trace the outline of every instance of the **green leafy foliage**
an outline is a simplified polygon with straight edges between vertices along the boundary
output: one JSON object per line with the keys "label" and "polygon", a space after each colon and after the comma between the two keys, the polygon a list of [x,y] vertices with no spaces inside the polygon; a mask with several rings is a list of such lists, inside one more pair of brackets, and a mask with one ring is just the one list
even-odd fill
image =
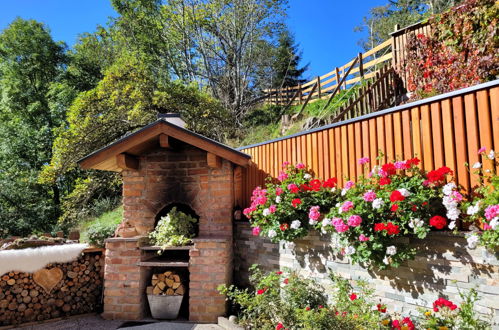
{"label": "green leafy foliage", "polygon": [[85,220],[80,220],[79,228],[80,234],[80,241],[86,242],[98,246],[103,246],[105,239],[112,236],[118,225],[122,222],[123,216],[123,206],[116,207],[116,204],[112,199],[104,198],[100,200],[96,200],[96,204],[92,213],[96,214],[83,219]]}
{"label": "green leafy foliage", "polygon": [[499,13],[499,4],[493,0],[467,0],[461,5],[451,10],[433,17],[429,20],[432,27],[432,33],[429,37],[422,34],[409,36],[407,47],[407,67],[403,69],[409,71],[408,90],[414,92],[414,99],[426,97],[451,91],[494,79],[499,75],[499,65],[497,59],[497,49],[499,45],[498,21]]}
{"label": "green leafy foliage", "polygon": [[152,244],[159,246],[163,248],[171,246],[179,246],[186,245],[190,243],[195,234],[195,229],[194,225],[198,220],[180,211],[177,211],[176,207],[173,207],[171,211],[165,216],[160,219],[154,231],[149,234]]}
{"label": "green leafy foliage", "polygon": [[57,183],[41,184],[37,182],[37,177],[44,163],[48,162],[52,156],[53,130],[64,123],[64,110],[57,99],[62,95],[57,82],[61,77],[66,60],[64,44],[58,43],[53,40],[47,27],[33,20],[25,20],[18,18],[0,33],[0,184],[2,188],[0,195],[0,227],[5,227],[10,235],[27,235],[34,230],[49,231],[57,219],[62,185]]}

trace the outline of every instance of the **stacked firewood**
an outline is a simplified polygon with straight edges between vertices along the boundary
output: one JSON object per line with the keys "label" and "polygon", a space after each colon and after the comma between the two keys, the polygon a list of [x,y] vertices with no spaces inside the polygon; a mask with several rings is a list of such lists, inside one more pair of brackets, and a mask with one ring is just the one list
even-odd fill
{"label": "stacked firewood", "polygon": [[103,258],[101,254],[85,254],[73,262],[47,265],[46,269],[59,268],[63,274],[55,280],[51,279],[44,284],[39,285],[34,281],[32,273],[14,272],[0,274],[0,326],[50,319],[65,316],[93,312],[102,307],[103,267]]}
{"label": "stacked firewood", "polygon": [[165,271],[167,272],[152,275],[151,286],[147,286],[147,294],[164,295],[182,295],[186,292],[183,284],[179,275],[174,272],[170,271]]}

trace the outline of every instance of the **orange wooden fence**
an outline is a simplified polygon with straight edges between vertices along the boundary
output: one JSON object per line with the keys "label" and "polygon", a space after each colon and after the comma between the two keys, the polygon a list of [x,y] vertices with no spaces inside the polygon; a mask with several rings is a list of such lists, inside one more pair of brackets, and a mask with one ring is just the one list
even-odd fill
{"label": "orange wooden fence", "polygon": [[[240,148],[240,150],[252,156],[252,164],[243,171],[243,204],[248,206],[253,188],[263,184],[267,176],[277,176],[283,162],[288,161],[292,163],[302,162],[311,167],[319,178],[337,177],[342,185],[347,178],[354,179],[364,172],[356,160],[362,157],[369,157],[371,161],[370,166],[378,164],[376,159],[380,150],[385,155],[380,163],[417,157],[421,159],[420,166],[426,170],[431,170],[446,165],[455,171],[456,182],[468,190],[477,184],[476,176],[469,173],[465,163],[473,164],[481,159],[477,152],[481,145],[499,151],[499,79],[491,82],[381,111],[286,137]],[[485,165],[484,170],[492,169]]]}

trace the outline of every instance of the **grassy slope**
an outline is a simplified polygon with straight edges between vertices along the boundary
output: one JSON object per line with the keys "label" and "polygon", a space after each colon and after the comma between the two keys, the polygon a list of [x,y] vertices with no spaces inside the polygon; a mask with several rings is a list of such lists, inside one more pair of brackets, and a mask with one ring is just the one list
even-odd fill
{"label": "grassy slope", "polygon": [[119,206],[111,211],[106,212],[100,216],[95,218],[92,218],[84,222],[80,226],[80,231],[81,241],[86,242],[88,238],[87,233],[88,229],[94,226],[99,225],[109,225],[114,224],[118,225],[122,221],[123,215],[123,206]]}

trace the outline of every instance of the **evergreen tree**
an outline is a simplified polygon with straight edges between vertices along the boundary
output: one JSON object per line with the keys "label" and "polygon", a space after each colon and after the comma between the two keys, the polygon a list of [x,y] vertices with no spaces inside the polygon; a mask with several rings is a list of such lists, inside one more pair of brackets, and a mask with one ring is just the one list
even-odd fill
{"label": "evergreen tree", "polygon": [[272,87],[277,88],[282,87],[295,86],[306,81],[305,79],[302,79],[303,74],[308,68],[309,64],[306,65],[300,68],[299,65],[301,58],[301,52],[300,52],[292,34],[287,29],[280,34],[279,40],[279,44],[276,50],[275,62],[273,66],[274,70],[274,73],[272,81]]}

